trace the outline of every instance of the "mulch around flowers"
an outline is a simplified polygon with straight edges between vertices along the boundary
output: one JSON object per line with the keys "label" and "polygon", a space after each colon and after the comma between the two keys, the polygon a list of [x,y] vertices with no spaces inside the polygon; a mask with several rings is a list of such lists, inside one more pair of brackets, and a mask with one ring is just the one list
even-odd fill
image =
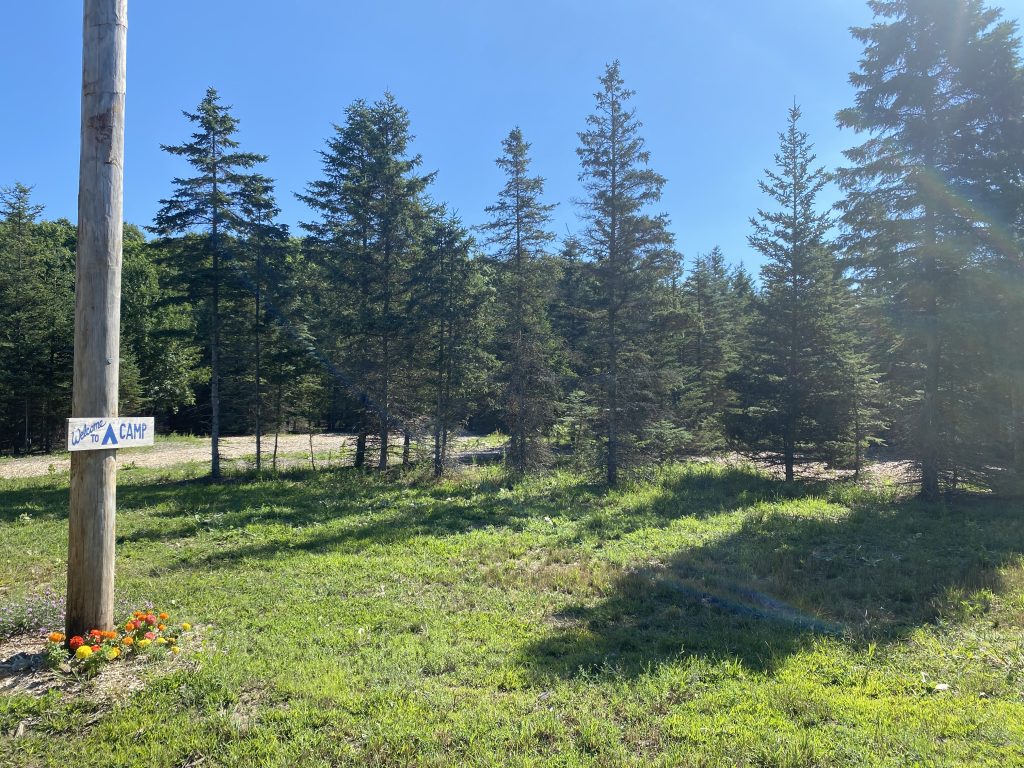
{"label": "mulch around flowers", "polygon": [[41,697],[52,691],[83,697],[96,702],[114,702],[128,697],[145,686],[146,680],[158,670],[161,675],[180,667],[181,661],[166,659],[157,663],[142,656],[104,665],[94,677],[87,679],[79,678],[70,673],[70,667],[66,665],[57,670],[46,668],[44,652],[46,639],[34,633],[13,637],[0,643],[0,695],[13,695],[24,694]]}

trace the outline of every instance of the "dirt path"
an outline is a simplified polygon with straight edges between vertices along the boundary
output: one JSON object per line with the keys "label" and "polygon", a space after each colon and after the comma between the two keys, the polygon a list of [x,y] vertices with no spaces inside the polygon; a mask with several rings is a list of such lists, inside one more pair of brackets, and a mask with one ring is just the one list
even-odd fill
{"label": "dirt path", "polygon": [[[159,468],[192,462],[209,463],[211,450],[209,438],[186,438],[180,441],[170,440],[161,442],[151,447],[124,450],[118,453],[119,467]],[[70,468],[70,456],[66,454],[0,459],[0,479],[38,476],[50,473],[68,473]],[[355,436],[340,434],[314,434],[313,439],[313,452],[318,466],[352,463],[355,447]],[[256,450],[254,436],[220,438],[220,455],[225,467],[253,464]],[[310,439],[308,434],[280,435],[278,449],[278,466],[309,465]],[[456,457],[489,453],[488,447],[481,438],[459,437],[456,441]],[[262,448],[265,466],[269,466],[274,445],[273,435],[263,437]],[[394,444],[391,449],[396,461],[400,461],[401,444]],[[376,453],[368,454],[368,459],[376,460]]]}

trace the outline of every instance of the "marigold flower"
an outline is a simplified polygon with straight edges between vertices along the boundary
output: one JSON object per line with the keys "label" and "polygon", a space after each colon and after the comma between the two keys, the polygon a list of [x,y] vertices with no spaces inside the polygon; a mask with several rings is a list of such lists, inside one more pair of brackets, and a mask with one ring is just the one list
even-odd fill
{"label": "marigold flower", "polygon": [[122,640],[123,644],[128,645],[132,645],[134,642],[134,637],[130,636],[125,636]]}
{"label": "marigold flower", "polygon": [[147,631],[145,634],[145,638],[151,640],[155,639],[156,637],[156,633],[152,631]]}
{"label": "marigold flower", "polygon": [[191,625],[190,624],[186,622],[181,625],[183,631],[190,631],[191,627]]}
{"label": "marigold flower", "polygon": [[146,616],[146,621],[151,624],[155,624],[157,623],[157,619],[155,615],[151,614],[150,614]]}
{"label": "marigold flower", "polygon": [[161,637],[156,640],[157,644],[166,644],[167,642],[166,638],[162,637]]}
{"label": "marigold flower", "polygon": [[151,643],[152,642],[149,638],[140,640],[138,644],[140,648],[144,648],[148,647]]}
{"label": "marigold flower", "polygon": [[136,625],[134,621],[130,621],[125,624],[125,630],[129,632],[133,631],[136,627]]}
{"label": "marigold flower", "polygon": [[165,612],[161,612],[159,615],[159,619],[164,620],[168,619],[170,615]]}
{"label": "marigold flower", "polygon": [[114,647],[107,652],[105,657],[108,661],[112,661],[116,659],[120,656],[120,648]]}
{"label": "marigold flower", "polygon": [[69,648],[73,651],[75,651],[84,644],[84,639],[80,636],[75,635],[71,638],[69,642]]}
{"label": "marigold flower", "polygon": [[97,644],[92,644],[91,648],[93,652],[97,652],[101,650],[101,646]]}
{"label": "marigold flower", "polygon": [[53,643],[58,643],[62,642],[65,638],[64,634],[57,632],[51,632],[48,637],[49,641]]}
{"label": "marigold flower", "polygon": [[162,631],[166,630],[166,625],[162,624],[159,624],[157,628],[160,631]]}
{"label": "marigold flower", "polygon": [[172,646],[170,649],[171,653],[175,655],[179,654],[181,650],[180,647],[176,646]]}
{"label": "marigold flower", "polygon": [[80,660],[84,660],[92,655],[93,651],[91,647],[83,644],[79,646],[75,652],[75,658]]}
{"label": "marigold flower", "polygon": [[88,633],[90,637],[100,637],[102,636],[102,632],[100,630],[96,629],[92,629]]}

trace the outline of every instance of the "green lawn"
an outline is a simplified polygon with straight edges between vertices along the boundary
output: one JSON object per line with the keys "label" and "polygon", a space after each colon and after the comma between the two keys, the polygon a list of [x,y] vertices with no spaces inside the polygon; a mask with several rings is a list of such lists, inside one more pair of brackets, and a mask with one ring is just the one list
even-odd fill
{"label": "green lawn", "polygon": [[[217,486],[187,476],[193,469],[122,472],[119,493],[119,590],[126,600],[148,599],[199,625],[188,653],[176,662],[149,666],[146,688],[120,700],[64,696],[0,698],[0,764],[16,766],[619,765],[1024,765],[1024,517],[1021,502],[969,498],[933,508],[902,499],[894,492],[836,484],[787,488],[750,470],[685,465],[612,493],[559,472],[505,488],[495,468],[480,468],[438,486],[341,470],[293,472],[272,480],[238,475]],[[59,477],[0,483],[0,594],[9,607],[46,588],[64,584],[67,487]],[[31,723],[21,738],[11,737],[22,721]]]}

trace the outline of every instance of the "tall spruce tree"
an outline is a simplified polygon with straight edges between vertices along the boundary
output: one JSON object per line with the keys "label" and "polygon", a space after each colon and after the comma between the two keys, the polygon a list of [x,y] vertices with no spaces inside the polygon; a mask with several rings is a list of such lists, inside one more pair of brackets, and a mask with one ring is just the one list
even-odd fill
{"label": "tall spruce tree", "polygon": [[1017,121],[1022,109],[1015,26],[976,0],[869,0],[877,22],[852,32],[865,46],[859,69],[849,77],[857,91],[854,106],[837,114],[840,124],[871,135],[863,144],[845,152],[851,165],[839,173],[846,196],[841,209],[848,232],[846,244],[860,280],[884,297],[895,343],[891,383],[908,405],[898,426],[921,469],[921,497],[932,500],[963,476],[983,474],[992,459],[986,445],[992,437],[980,414],[988,410],[985,376],[992,367],[977,336],[976,287],[992,228],[986,213],[995,177],[992,161],[1006,144],[1008,126]]}
{"label": "tall spruce tree", "polygon": [[558,348],[557,336],[553,333],[548,312],[557,278],[552,260],[547,258],[546,249],[555,236],[547,229],[554,205],[541,203],[544,179],[529,173],[529,146],[516,126],[502,142],[503,155],[495,161],[507,178],[496,203],[485,208],[491,219],[483,228],[489,235],[487,243],[492,246],[501,327],[497,335],[498,356],[503,361],[498,375],[503,392],[501,410],[510,435],[509,465],[519,474],[542,462],[541,437],[552,421],[558,394],[557,362]]}
{"label": "tall spruce tree", "polygon": [[417,326],[413,339],[422,393],[420,399],[422,411],[429,414],[433,439],[433,468],[435,477],[441,477],[450,456],[450,438],[452,431],[467,420],[472,405],[480,400],[495,362],[489,351],[491,330],[484,307],[494,299],[494,289],[488,284],[484,260],[472,258],[473,240],[459,219],[440,208],[433,216],[424,241],[424,257],[416,264],[408,311]]}
{"label": "tall spruce tree", "polygon": [[[389,93],[373,104],[358,99],[346,109],[346,123],[338,126],[322,154],[324,178],[311,182],[299,198],[320,214],[320,221],[302,224],[310,234],[325,270],[331,295],[325,298],[334,319],[332,333],[342,340],[336,359],[340,369],[348,371],[349,382],[364,411],[375,413],[380,441],[378,469],[387,469],[390,437],[406,409],[402,388],[410,320],[406,311],[413,267],[421,255],[423,233],[429,216],[423,195],[434,174],[418,175],[421,156],[408,154],[411,137],[408,112]],[[360,440],[365,441],[365,426],[360,429]]]}
{"label": "tall spruce tree", "polygon": [[[253,418],[256,443],[256,470],[262,468],[263,402],[264,357],[268,332],[272,330],[273,321],[285,319],[278,310],[268,323],[267,304],[276,307],[283,303],[284,293],[282,289],[287,283],[288,228],[275,220],[280,213],[274,197],[274,182],[262,174],[251,174],[243,179],[236,192],[240,222],[239,237],[236,247],[240,257],[240,276],[252,297],[252,346]],[[281,341],[281,333],[273,337]]]}
{"label": "tall spruce tree", "polygon": [[665,214],[648,214],[649,205],[659,202],[665,179],[649,167],[649,155],[639,131],[641,126],[628,102],[634,93],[624,87],[618,60],[607,66],[596,95],[595,111],[587,119],[588,129],[579,133],[580,180],[587,195],[579,204],[586,223],[585,243],[594,267],[593,273],[597,292],[590,337],[595,379],[601,386],[600,404],[605,440],[605,468],[608,484],[617,484],[621,462],[633,442],[655,418],[665,381],[651,350],[657,348],[652,310],[660,299],[659,284],[670,276],[675,260]]}
{"label": "tall spruce tree", "polygon": [[797,454],[821,456],[841,440],[846,428],[842,404],[853,383],[846,366],[849,356],[842,326],[843,290],[834,251],[826,239],[833,222],[828,210],[819,211],[818,196],[831,178],[823,167],[815,167],[815,156],[807,134],[799,128],[801,112],[796,103],[790,108],[787,129],[779,135],[780,147],[774,158],[776,170],[767,169],[758,187],[773,202],[773,209],[760,209],[750,221],[753,231],[747,240],[766,260],[761,270],[761,289],[757,320],[753,325],[750,345],[742,371],[740,435],[749,446],[764,447],[781,456],[787,482],[794,479],[794,464]]}
{"label": "tall spruce tree", "polygon": [[0,448],[6,443],[23,454],[40,449],[48,452],[70,406],[74,305],[73,298],[75,231],[68,221],[45,222],[38,219],[44,208],[32,202],[31,187],[17,183],[12,187],[0,190],[0,306],[4,306],[4,321],[0,327],[0,425],[3,434],[12,438],[0,438]]}
{"label": "tall spruce tree", "polygon": [[680,288],[683,325],[679,346],[681,376],[678,401],[678,420],[688,431],[690,448],[701,453],[720,451],[727,446],[726,418],[733,406],[734,395],[729,379],[740,364],[740,356],[745,342],[751,302],[751,289],[748,275],[740,269],[730,269],[720,248],[716,246],[706,254],[697,254]]}
{"label": "tall spruce tree", "polygon": [[240,144],[235,138],[238,121],[221,102],[216,89],[209,88],[195,113],[184,112],[185,117],[197,126],[190,141],[177,145],[165,145],[161,148],[170,154],[183,157],[196,172],[196,176],[174,178],[174,195],[162,201],[152,230],[164,238],[186,234],[196,235],[178,243],[169,251],[181,262],[178,274],[187,279],[183,294],[195,303],[206,304],[210,370],[210,388],[211,476],[220,478],[219,438],[221,433],[222,294],[231,276],[225,272],[231,267],[228,238],[242,228],[239,193],[249,176],[245,171],[267,160],[263,155],[236,151]]}

